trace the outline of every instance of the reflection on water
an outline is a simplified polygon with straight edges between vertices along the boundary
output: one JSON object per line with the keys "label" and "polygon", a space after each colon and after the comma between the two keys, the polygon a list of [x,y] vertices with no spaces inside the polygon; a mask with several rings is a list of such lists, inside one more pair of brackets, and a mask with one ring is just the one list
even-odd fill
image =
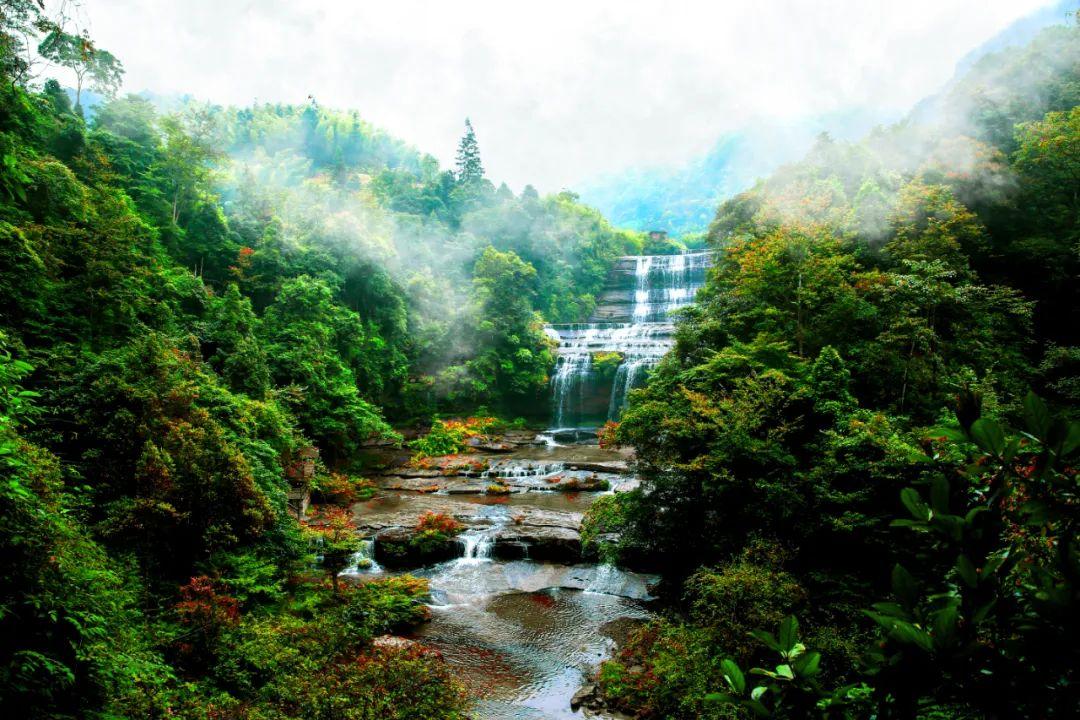
{"label": "reflection on water", "polygon": [[[640,602],[611,595],[555,588],[542,591],[486,596],[479,592],[471,596],[472,601],[433,608],[433,619],[416,634],[419,640],[439,649],[477,700],[475,715],[478,719],[559,720],[584,716],[569,709],[570,699],[597,665],[632,628],[649,616]],[[454,586],[470,579],[454,573],[457,568],[447,568],[448,576],[433,575],[432,584],[435,588],[444,579]]]}
{"label": "reflection on water", "polygon": [[429,495],[407,492],[382,491],[372,499],[352,506],[357,518],[370,518],[395,512],[408,510],[413,506],[422,507],[417,514],[434,503],[444,506],[444,511],[459,512],[455,507],[468,506],[528,507],[548,510],[583,513],[600,494],[593,492],[533,492],[502,495],[469,494],[441,495]]}

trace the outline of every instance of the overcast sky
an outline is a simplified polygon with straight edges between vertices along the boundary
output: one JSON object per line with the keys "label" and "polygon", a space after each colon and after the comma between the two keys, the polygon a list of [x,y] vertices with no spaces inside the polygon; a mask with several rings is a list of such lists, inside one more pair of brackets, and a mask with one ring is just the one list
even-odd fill
{"label": "overcast sky", "polygon": [[183,93],[229,105],[263,101],[302,102],[311,94],[323,105],[358,109],[365,118],[449,163],[466,115],[474,121],[488,175],[518,188],[529,181],[548,192],[626,167],[678,163],[708,149],[720,134],[765,119],[782,122],[855,108],[898,115],[948,80],[958,59],[1016,19],[1051,3],[1047,0],[711,0],[672,2],[661,0],[430,1],[406,0],[85,0],[82,19],[99,45],[121,58],[127,70],[125,90]]}

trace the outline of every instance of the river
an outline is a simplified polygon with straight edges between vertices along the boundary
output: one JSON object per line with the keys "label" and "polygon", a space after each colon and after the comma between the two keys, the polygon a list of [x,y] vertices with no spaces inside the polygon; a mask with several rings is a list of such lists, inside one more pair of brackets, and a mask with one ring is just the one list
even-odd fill
{"label": "river", "polygon": [[660,578],[581,561],[580,531],[583,514],[601,493],[626,491],[635,487],[631,452],[602,449],[595,444],[595,428],[619,417],[629,394],[673,345],[673,313],[692,302],[711,260],[707,253],[623,257],[617,262],[590,322],[546,328],[557,345],[558,360],[551,379],[552,428],[546,434],[519,436],[506,447],[479,449],[462,459],[453,455],[429,467],[412,468],[399,456],[382,475],[378,496],[353,508],[360,532],[372,538],[353,573],[359,578],[385,572],[369,556],[378,553],[380,540],[408,534],[421,514],[430,511],[451,515],[466,527],[457,539],[457,557],[409,571],[430,581],[432,619],[415,632],[415,639],[439,650],[475,700],[474,716],[486,720],[560,720],[584,716],[571,708],[571,698],[595,673],[598,666],[635,626],[648,619],[652,588]]}
{"label": "river", "polygon": [[[608,479],[612,488],[625,489],[633,485],[627,473],[627,455],[586,445],[565,445],[525,444],[511,454],[475,455],[511,486],[511,494],[493,495],[483,492],[493,477],[450,476],[403,478],[388,471],[378,495],[352,509],[363,533],[375,536],[415,523],[418,516],[429,510],[451,514],[467,527],[459,538],[459,556],[431,566],[406,570],[430,581],[432,619],[417,630],[413,638],[439,650],[475,700],[474,716],[484,720],[581,718],[584,714],[569,707],[572,696],[594,675],[599,664],[634,626],[649,618],[650,587],[659,578],[579,561],[578,533],[583,513],[602,492],[566,492],[547,489],[586,475]],[[377,565],[353,569],[352,576],[359,580],[388,572]],[[436,492],[418,492],[407,488],[409,481],[440,485]],[[373,550],[368,546],[357,564],[367,566]],[[519,550],[542,558],[515,557]]]}

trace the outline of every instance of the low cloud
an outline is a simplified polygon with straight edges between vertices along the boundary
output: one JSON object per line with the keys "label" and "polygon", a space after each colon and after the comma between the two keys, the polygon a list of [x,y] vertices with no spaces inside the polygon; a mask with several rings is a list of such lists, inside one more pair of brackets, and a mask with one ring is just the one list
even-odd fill
{"label": "low cloud", "polygon": [[793,0],[785,4],[743,0],[675,4],[631,0],[535,3],[414,1],[346,3],[322,0],[299,3],[282,0],[97,0],[84,10],[92,36],[126,63],[127,90],[190,94],[219,103],[302,102],[312,94],[324,105],[359,109],[364,117],[449,163],[466,115],[474,120],[489,175],[519,188],[529,181],[548,192],[624,167],[679,163],[707,150],[721,134],[766,120],[777,123],[853,109],[898,115],[948,80],[959,58],[1015,19],[1049,3],[1045,0],[910,0],[905,3],[868,3],[863,0]]}

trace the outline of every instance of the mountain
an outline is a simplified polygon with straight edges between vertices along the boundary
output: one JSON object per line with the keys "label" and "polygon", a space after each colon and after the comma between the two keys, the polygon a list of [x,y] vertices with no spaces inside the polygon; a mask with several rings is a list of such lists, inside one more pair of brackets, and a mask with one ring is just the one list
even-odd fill
{"label": "mountain", "polygon": [[[638,230],[664,230],[674,235],[704,230],[711,221],[719,202],[749,188],[759,178],[766,176],[782,165],[802,157],[811,147],[816,137],[825,131],[837,139],[857,139],[876,125],[898,121],[900,116],[870,110],[846,109],[840,112],[801,120],[789,125],[765,124],[722,134],[708,152],[684,164],[665,167],[634,168],[586,182],[579,191],[582,200],[597,208],[617,226]],[[1067,22],[1069,12],[1078,9],[1079,0],[1060,0],[1056,4],[1039,10],[1018,20],[967,54],[958,62],[954,78],[938,93],[921,102],[909,117],[917,122],[927,120],[939,97],[987,56],[1006,48],[1026,44],[1044,27]]]}

